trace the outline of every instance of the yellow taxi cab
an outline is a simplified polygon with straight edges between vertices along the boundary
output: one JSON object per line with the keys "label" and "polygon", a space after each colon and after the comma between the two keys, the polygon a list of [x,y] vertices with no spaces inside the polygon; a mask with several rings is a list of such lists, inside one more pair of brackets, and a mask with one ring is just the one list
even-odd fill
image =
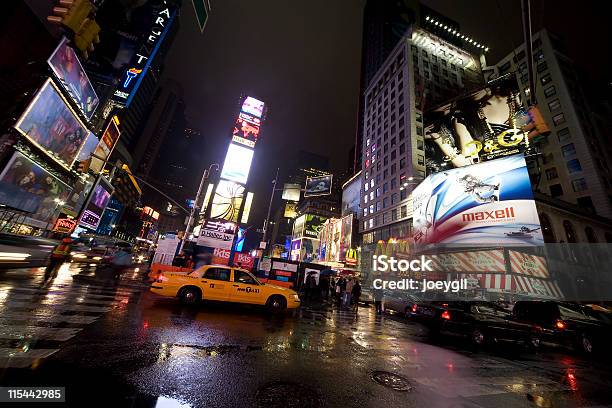
{"label": "yellow taxi cab", "polygon": [[184,304],[195,304],[202,300],[253,304],[266,306],[272,312],[280,312],[286,309],[294,309],[300,306],[300,300],[298,294],[292,289],[261,283],[249,272],[242,269],[220,265],[205,265],[189,273],[173,272],[162,272],[153,283],[150,290],[156,294],[169,297],[178,297]]}

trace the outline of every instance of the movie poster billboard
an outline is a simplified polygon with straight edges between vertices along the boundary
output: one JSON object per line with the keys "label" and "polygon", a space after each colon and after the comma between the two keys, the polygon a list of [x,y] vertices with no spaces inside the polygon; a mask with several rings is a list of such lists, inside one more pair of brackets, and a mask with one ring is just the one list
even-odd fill
{"label": "movie poster billboard", "polygon": [[99,103],[99,99],[82,66],[73,48],[68,46],[66,38],[64,36],[51,56],[47,61],[52,70],[70,96],[85,116],[90,120]]}
{"label": "movie poster billboard", "polygon": [[307,214],[305,217],[303,236],[313,238],[317,238],[327,218],[320,216],[311,214]]}
{"label": "movie poster billboard", "polygon": [[261,120],[249,114],[242,112],[240,112],[233,129],[232,136],[232,141],[249,147],[254,148],[257,141],[258,141],[260,129],[260,124]]}
{"label": "movie poster billboard", "polygon": [[325,195],[330,195],[332,187],[332,175],[325,175],[323,176],[311,177],[307,177],[306,182],[305,188],[304,197],[318,196]]}
{"label": "movie poster billboard", "polygon": [[95,186],[92,194],[79,221],[79,225],[95,230],[98,226],[104,212],[113,192],[113,187],[104,178],[100,178],[99,182]]}
{"label": "movie poster billboard", "polygon": [[241,111],[254,116],[258,118],[262,117],[265,104],[261,101],[252,97],[248,96],[244,101],[241,108]]}
{"label": "movie poster billboard", "polygon": [[425,117],[425,161],[427,174],[431,174],[524,152],[529,144],[527,133],[522,130],[530,121],[528,112],[521,103],[518,84],[514,73],[491,82],[485,87],[453,102],[427,113]]}
{"label": "movie poster billboard", "polygon": [[238,222],[238,216],[244,197],[245,189],[243,186],[233,182],[224,180],[220,180],[217,186],[217,188],[213,197],[210,216],[214,218],[222,219],[233,222]]}
{"label": "movie poster billboard", "polygon": [[450,170],[430,175],[413,190],[413,216],[415,244],[430,244],[439,243],[448,244],[543,245],[543,239],[536,207],[533,198],[529,176],[524,157],[520,154],[469,166]]}
{"label": "movie poster billboard", "polygon": [[52,157],[66,166],[71,166],[89,132],[85,126],[71,110],[52,81],[48,79],[43,85],[18,121],[14,127],[33,143]]}
{"label": "movie poster billboard", "polygon": [[67,202],[70,194],[71,188],[25,156],[19,152],[15,152],[0,175],[0,203],[8,207],[12,207],[29,213],[28,217],[42,221],[50,221],[58,206],[58,201]]}
{"label": "movie poster billboard", "polygon": [[99,142],[98,138],[90,131],[89,134],[82,146],[76,159],[77,161],[81,161],[88,160],[97,147]]}
{"label": "movie poster billboard", "polygon": [[100,173],[104,167],[105,161],[110,155],[120,136],[120,132],[116,122],[115,116],[107,126],[94,152],[95,157],[92,157],[90,168],[95,173]]}
{"label": "movie poster billboard", "polygon": [[341,219],[342,226],[341,227],[340,248],[339,261],[345,261],[348,250],[351,248],[352,242],[353,219],[354,215],[350,214]]}

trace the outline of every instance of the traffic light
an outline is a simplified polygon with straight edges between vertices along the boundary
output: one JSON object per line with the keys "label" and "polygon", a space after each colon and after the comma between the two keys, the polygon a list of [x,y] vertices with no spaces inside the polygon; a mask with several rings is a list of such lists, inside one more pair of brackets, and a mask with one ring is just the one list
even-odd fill
{"label": "traffic light", "polygon": [[99,37],[100,27],[91,15],[95,8],[89,0],[59,0],[59,6],[53,7],[53,15],[47,17],[48,21],[62,25],[62,26],[73,34],[73,43],[82,53],[84,58],[88,58],[88,52],[93,51],[93,44],[99,42]]}

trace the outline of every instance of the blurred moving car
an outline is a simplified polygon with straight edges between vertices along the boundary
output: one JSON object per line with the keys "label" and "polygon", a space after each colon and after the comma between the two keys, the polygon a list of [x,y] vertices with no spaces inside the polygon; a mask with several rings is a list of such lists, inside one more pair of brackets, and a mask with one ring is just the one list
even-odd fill
{"label": "blurred moving car", "polygon": [[249,272],[243,269],[220,265],[205,265],[191,272],[162,272],[151,286],[151,292],[168,297],[178,297],[185,304],[195,304],[203,300],[252,304],[265,306],[268,310],[274,313],[279,313],[287,309],[294,309],[300,307],[300,300],[298,295],[293,289],[261,283]]}
{"label": "blurred moving car", "polygon": [[29,266],[30,267],[43,266],[47,265],[51,252],[56,245],[58,241],[45,238],[3,233],[0,236],[0,268],[8,268]]}
{"label": "blurred moving car", "polygon": [[473,344],[477,346],[500,341],[519,342],[527,346],[538,347],[540,343],[541,329],[535,324],[517,321],[510,312],[493,303],[484,301],[462,301],[458,302],[452,302],[439,314],[439,333],[444,334],[457,335],[467,337]]}
{"label": "blurred moving car", "polygon": [[417,297],[405,291],[397,290],[399,291],[385,291],[383,299],[385,311],[390,310],[396,313],[401,314],[405,317],[410,318],[414,308],[421,300]]}
{"label": "blurred moving car", "polygon": [[594,308],[573,303],[553,301],[519,301],[515,303],[512,313],[515,319],[520,322],[537,325],[542,328],[542,341],[564,346],[568,346],[588,354],[592,354],[597,351],[603,351],[612,339],[612,326],[596,315]]}
{"label": "blurred moving car", "polygon": [[90,248],[86,246],[82,245],[77,245],[71,250],[70,256],[71,262],[76,263],[101,263],[108,254],[108,247],[98,247]]}

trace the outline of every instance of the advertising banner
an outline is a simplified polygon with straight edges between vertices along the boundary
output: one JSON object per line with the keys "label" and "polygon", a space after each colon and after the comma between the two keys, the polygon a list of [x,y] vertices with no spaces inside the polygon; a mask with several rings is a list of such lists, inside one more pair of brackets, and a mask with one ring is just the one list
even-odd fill
{"label": "advertising banner", "polygon": [[292,202],[287,202],[285,205],[284,213],[284,217],[287,218],[294,218],[297,216],[296,207],[297,209],[297,204]]}
{"label": "advertising banner", "polygon": [[250,256],[250,255],[245,253],[235,252],[234,255],[233,262],[235,266],[249,270],[251,270],[254,266],[254,257]]}
{"label": "advertising banner", "polygon": [[234,251],[237,252],[242,252],[246,236],[246,229],[242,228],[238,228],[238,229],[234,246]]}
{"label": "advertising banner", "polygon": [[327,218],[317,215],[307,214],[305,218],[304,229],[303,236],[313,238],[317,238]]}
{"label": "advertising banner", "polygon": [[245,188],[242,186],[236,183],[224,180],[220,180],[214,195],[210,214],[211,218],[222,219],[233,222],[238,222],[238,217],[244,196]]}
{"label": "advertising banner", "polygon": [[312,177],[307,177],[306,182],[304,196],[305,197],[328,195],[332,194],[331,193],[332,185],[332,175],[326,175],[322,176]]}
{"label": "advertising banner", "polygon": [[282,197],[283,200],[298,202],[300,199],[300,192],[301,188],[300,184],[290,183],[285,183],[283,188]]}
{"label": "advertising banner", "polygon": [[103,213],[109,201],[114,189],[103,177],[101,177],[98,184],[95,186],[92,194],[79,221],[79,225],[81,225],[94,230],[98,227]]}
{"label": "advertising banner", "polygon": [[[114,117],[108,124],[94,152],[96,156],[106,159],[109,157],[120,136],[120,132]],[[101,172],[104,166],[104,160],[93,156],[90,167],[95,173]]]}
{"label": "advertising banner", "polygon": [[228,148],[227,152],[221,173],[221,178],[245,185],[248,179],[251,162],[253,157],[254,151],[248,148],[231,143]]}
{"label": "advertising banner", "polygon": [[304,236],[304,226],[306,219],[306,215],[302,215],[294,220],[293,231],[292,235],[293,239],[299,238],[303,236]]}
{"label": "advertising banner", "polygon": [[97,147],[99,142],[98,138],[90,131],[86,139],[80,150],[76,159],[77,161],[81,161],[88,160]]}
{"label": "advertising banner", "polygon": [[77,224],[77,220],[71,217],[69,217],[65,214],[60,214],[55,223],[53,227],[53,232],[65,233],[70,234],[75,228]]}
{"label": "advertising banner", "polygon": [[254,116],[258,118],[262,117],[265,103],[261,101],[249,96],[244,101],[241,108],[241,111]]}
{"label": "advertising banner", "polygon": [[534,277],[546,279],[550,277],[546,264],[546,258],[521,252],[510,250],[509,253],[511,269],[512,272],[517,274],[533,276]]}
{"label": "advertising banner", "polygon": [[242,112],[240,112],[233,129],[232,137],[232,141],[242,144],[251,148],[254,148],[259,136],[261,120],[249,114]]}
{"label": "advertising banner", "polygon": [[519,89],[516,77],[512,74],[491,82],[483,88],[425,115],[425,161],[427,174],[430,174],[524,152],[529,143],[526,132],[522,130],[530,120],[528,112],[521,103]]}
{"label": "advertising banner", "polygon": [[171,265],[174,259],[180,240],[175,234],[166,234],[161,236],[157,243],[157,247],[154,256],[153,263],[159,263],[167,265]]}
{"label": "advertising banner", "polygon": [[15,152],[0,175],[0,202],[6,206],[29,212],[28,216],[41,221],[50,221],[58,206],[58,201],[68,202],[71,188],[53,176],[41,167],[19,152]]}
{"label": "advertising banner", "polygon": [[71,166],[89,132],[85,126],[72,111],[62,97],[59,91],[49,78],[43,85],[14,127],[33,143],[55,159],[67,166]]}
{"label": "advertising banner", "polygon": [[224,265],[229,265],[229,261],[231,252],[229,249],[215,248],[214,247],[212,261],[213,264]]}
{"label": "advertising banner", "polygon": [[349,214],[341,219],[342,227],[341,226],[340,248],[339,261],[345,261],[348,250],[351,248],[352,242],[353,215],[354,214]]}
{"label": "advertising banner", "polygon": [[251,192],[247,192],[244,206],[240,222],[244,224],[248,223],[249,218],[253,200],[255,194]]}
{"label": "advertising banner", "polygon": [[516,155],[474,165],[463,167],[430,175],[413,190],[413,206],[414,240],[416,244],[431,244],[435,243],[454,244],[525,245],[543,245],[543,239],[525,160],[522,156]]}
{"label": "advertising banner", "polygon": [[432,259],[432,269],[437,272],[460,273],[491,272],[505,273],[505,267],[504,254],[502,249],[493,249],[485,251],[471,251],[448,253],[434,254],[429,257]]}
{"label": "advertising banner", "polygon": [[203,226],[197,241],[197,245],[215,248],[230,250],[234,239],[234,235],[236,231],[236,225],[233,223],[221,220],[207,220]]}
{"label": "advertising banner", "polygon": [[67,41],[64,36],[58,46],[47,62],[56,76],[60,81],[67,92],[85,116],[90,120],[99,103],[99,99],[82,66],[74,50],[67,45]]}

